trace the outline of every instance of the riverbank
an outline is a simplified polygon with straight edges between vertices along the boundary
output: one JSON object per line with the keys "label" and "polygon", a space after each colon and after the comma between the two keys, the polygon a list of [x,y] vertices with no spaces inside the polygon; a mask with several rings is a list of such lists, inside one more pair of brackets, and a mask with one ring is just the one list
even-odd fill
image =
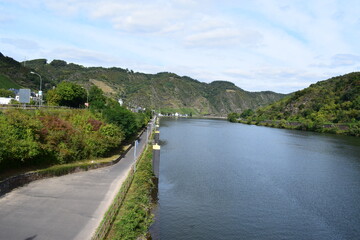
{"label": "riverbank", "polygon": [[[120,204],[120,208],[116,209],[114,205],[110,208],[104,218],[104,220],[108,218],[109,213],[116,210],[117,214],[113,223],[108,230],[108,233],[105,239],[111,240],[116,239],[116,240],[123,239],[148,239],[150,235],[148,232],[153,219],[151,211],[154,206],[156,198],[154,193],[157,192],[157,181],[152,171],[152,150],[149,144],[140,158],[136,167],[136,171],[134,174],[130,173],[125,183],[122,187],[117,196],[125,196],[123,200]],[[129,188],[127,186],[131,184]]]}
{"label": "riverbank", "polygon": [[190,116],[186,117],[180,116],[161,116],[161,118],[181,118],[198,119],[213,119],[226,120],[227,118],[228,117],[218,116],[206,116],[200,115],[196,115],[194,116]]}
{"label": "riverbank", "polygon": [[[327,133],[343,135],[353,136],[360,137],[360,123],[329,123],[325,124],[321,123],[315,123],[310,121],[302,122],[291,122],[283,120],[273,120],[255,121],[243,119],[238,119],[234,122],[252,125],[265,126],[270,127],[287,129],[292,130],[296,130],[309,131],[321,133]],[[230,121],[233,122],[235,121]]]}

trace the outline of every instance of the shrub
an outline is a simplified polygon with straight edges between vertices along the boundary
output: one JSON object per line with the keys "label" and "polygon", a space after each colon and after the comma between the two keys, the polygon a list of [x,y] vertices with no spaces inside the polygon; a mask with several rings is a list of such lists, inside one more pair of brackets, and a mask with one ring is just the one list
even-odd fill
{"label": "shrub", "polygon": [[38,111],[8,110],[0,113],[0,172],[9,168],[27,166],[50,165],[81,160],[85,158],[98,157],[103,156],[121,144],[124,138],[124,134],[119,126],[112,124],[108,124],[98,115],[85,110],[44,110]]}
{"label": "shrub", "polygon": [[126,138],[136,133],[138,129],[138,125],[136,121],[135,114],[119,105],[111,108],[108,108],[103,111],[103,114],[106,120],[110,123],[117,124],[115,125],[120,126],[124,133]]}
{"label": "shrub", "polygon": [[40,155],[40,147],[37,142],[38,136],[36,134],[39,128],[39,122],[27,114],[23,113],[19,111],[14,111],[12,110],[0,115],[0,165],[14,167],[14,166],[25,165],[31,160],[34,159]]}

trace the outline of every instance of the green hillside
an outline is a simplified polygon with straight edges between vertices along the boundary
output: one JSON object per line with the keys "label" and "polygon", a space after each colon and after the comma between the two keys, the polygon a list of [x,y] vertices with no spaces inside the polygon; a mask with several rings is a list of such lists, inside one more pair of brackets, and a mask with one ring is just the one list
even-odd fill
{"label": "green hillside", "polygon": [[[30,73],[31,69],[23,66],[23,65],[10,57],[5,56],[0,52],[0,88],[6,88],[4,89],[13,88],[18,88],[22,87],[25,88],[29,88],[35,90],[39,89],[40,81],[39,77],[35,75]],[[50,86],[48,79],[43,79],[43,86],[47,85]]]}
{"label": "green hillside", "polygon": [[303,90],[294,93],[268,106],[259,109],[249,116],[244,113],[242,117],[249,121],[261,122],[269,124],[280,125],[286,128],[285,121],[291,125],[310,130],[339,132],[344,131],[354,135],[360,135],[360,72],[354,72],[345,75],[336,77],[313,84]]}
{"label": "green hillside", "polygon": [[224,81],[216,81],[209,84],[201,82],[186,76],[179,76],[173,73],[165,72],[154,74],[145,74],[126,69],[119,68],[87,67],[59,60],[54,60],[48,64],[47,59],[39,59],[27,61],[24,63],[19,63],[8,57],[0,56],[0,72],[7,76],[19,85],[37,89],[39,79],[36,75],[30,74],[30,70],[38,73],[43,77],[43,89],[50,89],[54,86],[62,81],[68,81],[75,82],[88,89],[93,85],[95,85],[102,89],[106,95],[115,99],[121,98],[127,106],[134,107],[142,107],[154,109],[164,112],[176,112],[197,115],[219,115],[226,116],[228,112],[237,111],[241,111],[248,108],[255,109],[273,102],[280,99],[286,95],[272,92],[247,92],[236,86],[232,83]]}
{"label": "green hillside", "polygon": [[122,98],[126,105],[136,107],[138,106],[160,110],[164,112],[173,112],[188,113],[206,115],[225,115],[232,111],[242,111],[243,109],[250,108],[254,109],[260,106],[263,106],[280,99],[286,95],[270,92],[259,92],[253,93],[245,91],[239,88],[232,83],[224,81],[216,81],[209,84],[201,82],[186,76],[179,76],[173,73],[165,72],[154,74],[147,74],[135,72],[131,70],[119,68],[85,67],[59,60],[55,60],[49,63],[44,59],[37,59],[39,60],[27,61],[26,65],[39,72],[47,79],[53,79],[58,82],[65,80],[76,82],[86,87],[94,84],[101,88],[107,95],[116,98]]}
{"label": "green hillside", "polygon": [[17,89],[21,87],[20,86],[14,82],[8,77],[6,75],[0,74],[0,88],[5,89],[13,88]]}

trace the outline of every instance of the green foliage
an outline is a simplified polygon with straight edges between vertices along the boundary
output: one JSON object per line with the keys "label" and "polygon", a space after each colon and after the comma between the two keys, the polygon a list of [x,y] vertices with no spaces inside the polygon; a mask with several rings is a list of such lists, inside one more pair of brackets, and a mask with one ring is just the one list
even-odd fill
{"label": "green foliage", "polygon": [[246,118],[252,116],[254,113],[255,112],[251,109],[247,109],[243,111],[240,115],[241,118]]}
{"label": "green foliage", "polygon": [[[8,104],[14,104],[12,105],[20,104],[20,102],[14,99],[11,99],[10,103]],[[32,104],[30,99],[30,101],[31,106]]]}
{"label": "green foliage", "polygon": [[124,202],[119,211],[119,214],[116,218],[112,229],[109,235],[108,239],[137,239],[141,235],[145,235],[149,228],[153,217],[150,211],[152,203],[151,193],[152,189],[156,187],[153,181],[154,176],[152,172],[152,166],[151,161],[152,157],[152,153],[149,147],[139,162],[133,181]]}
{"label": "green foliage", "polygon": [[104,108],[106,104],[106,98],[102,90],[96,86],[92,86],[89,91],[89,99],[90,109],[95,110],[100,110]]}
{"label": "green foliage", "polygon": [[[259,92],[253,93],[245,91],[226,81],[216,81],[210,84],[200,82],[187,76],[179,76],[173,73],[165,72],[154,74],[135,73],[134,71],[120,68],[85,67],[60,60],[55,60],[49,63],[44,59],[31,60],[25,62],[25,67],[13,59],[4,57],[0,62],[6,65],[0,72],[4,74],[21,86],[37,89],[39,85],[39,78],[29,73],[34,70],[41,75],[43,80],[44,89],[50,89],[55,85],[64,81],[70,81],[82,85],[90,85],[90,79],[101,81],[108,86],[111,90],[105,93],[108,97],[117,98],[122,98],[127,106],[132,107],[144,107],[148,109],[163,109],[169,113],[173,113],[177,112],[182,114],[195,115],[209,114],[216,115],[225,115],[230,112],[248,108],[254,109],[280,99],[285,95],[271,92]],[[52,105],[60,105],[59,98],[50,92],[47,97]],[[104,107],[103,101],[93,101],[89,107],[96,111]]]}
{"label": "green foliage", "polygon": [[87,158],[104,156],[109,152],[119,146],[124,139],[124,134],[119,126],[105,122],[102,118],[97,115],[85,110],[46,110],[36,111],[14,110],[6,110],[0,116],[0,172],[9,168],[18,167],[40,165],[50,165],[67,163]]}
{"label": "green foliage", "polygon": [[359,136],[358,129],[360,118],[360,72],[355,72],[316,83],[305,89],[297,92],[274,103],[268,106],[260,108],[253,114],[247,117],[247,122],[255,121],[259,124],[269,124],[277,127],[292,128],[322,132],[347,134],[357,136]]}
{"label": "green foliage", "polygon": [[[14,88],[18,89],[22,87],[25,88],[38,89],[40,81],[39,77],[30,73],[30,72],[34,70],[24,66],[29,62],[27,61],[24,65],[15,60],[9,57],[4,56],[0,52],[0,88],[4,88],[6,89],[10,88]],[[42,80],[45,87],[49,86],[50,81],[41,73],[43,77]],[[41,60],[46,63],[46,59]],[[38,62],[35,59],[34,62]]]}
{"label": "green foliage", "polygon": [[60,60],[53,60],[50,64],[51,66],[56,67],[63,67],[67,65],[66,61]]}
{"label": "green foliage", "polygon": [[227,119],[231,122],[238,122],[238,118],[240,117],[240,114],[236,113],[229,113],[227,117]]}
{"label": "green foliage", "polygon": [[0,87],[0,97],[9,97],[14,98],[15,96],[14,92],[13,92],[9,90],[1,89]]}
{"label": "green foliage", "polygon": [[28,114],[23,114],[18,111],[9,111],[4,114],[0,115],[0,166],[3,165],[11,166],[12,167],[25,162],[27,160],[31,160],[37,157],[41,152],[40,146],[37,144],[38,140],[38,135],[36,134],[40,129],[40,125],[39,120]]}
{"label": "green foliage", "polygon": [[[301,129],[311,130],[321,132],[343,133],[358,136],[357,127],[360,120],[360,72],[351,73],[314,84],[303,90],[295,92],[294,94],[270,105],[259,109],[253,114],[246,117],[248,121],[256,121],[259,123],[266,120],[281,120],[281,124],[275,124],[276,126],[293,128],[291,125],[284,124],[284,121],[289,122],[296,122],[301,123]],[[339,129],[337,125],[347,124],[351,123],[347,129]]]}
{"label": "green foliage", "polygon": [[81,87],[81,86],[71,82],[63,81],[54,89],[48,91],[46,97],[46,99],[49,105],[61,106],[76,107],[76,108],[84,106],[87,96],[86,90]]}
{"label": "green foliage", "polygon": [[[17,109],[0,111],[0,172],[9,168],[31,166],[38,166],[59,164],[63,164],[84,159],[104,156],[113,150],[121,144],[125,138],[129,138],[138,132],[140,128],[147,124],[151,116],[151,111],[147,111],[143,113],[134,113],[122,107],[115,101],[109,98],[104,97],[102,91],[96,87],[91,87],[89,99],[99,108],[95,111],[79,110],[51,110],[47,109],[32,111],[26,111]],[[61,82],[56,89],[49,90],[47,94],[47,99],[50,104],[64,105],[73,107],[78,105],[86,99],[86,91],[78,85],[70,82]]]}
{"label": "green foliage", "polygon": [[116,106],[106,108],[103,112],[103,114],[106,120],[110,123],[116,124],[116,125],[121,127],[123,130],[126,138],[132,135],[137,132],[138,128],[138,123],[137,125],[135,114],[125,108],[120,106],[121,105],[114,105]]}
{"label": "green foliage", "polygon": [[20,88],[20,86],[14,82],[8,77],[5,75],[0,73],[0,90],[4,89],[15,88]]}

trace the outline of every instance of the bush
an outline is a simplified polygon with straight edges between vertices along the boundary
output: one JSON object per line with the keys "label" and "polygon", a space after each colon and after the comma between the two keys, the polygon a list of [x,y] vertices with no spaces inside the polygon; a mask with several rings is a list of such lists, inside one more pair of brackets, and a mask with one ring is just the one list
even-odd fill
{"label": "bush", "polygon": [[13,98],[15,97],[15,93],[13,91],[2,89],[0,89],[0,97],[8,97],[6,98],[10,97]]}
{"label": "bush", "polygon": [[8,110],[0,114],[0,171],[15,167],[49,165],[60,164],[81,160],[86,158],[99,157],[104,156],[112,150],[121,144],[124,138],[124,134],[120,127],[116,125],[107,123],[98,115],[85,110],[47,110],[35,111],[13,110]]}
{"label": "bush", "polygon": [[82,107],[84,106],[87,96],[86,90],[81,87],[81,86],[71,82],[63,81],[54,89],[48,91],[46,97],[46,99],[49,105],[61,106],[76,107],[74,108]]}
{"label": "bush", "polygon": [[114,107],[109,107],[103,111],[103,114],[106,120],[110,123],[120,126],[124,133],[126,138],[136,133],[138,129],[139,125],[136,120],[135,114],[119,105],[115,105]]}
{"label": "bush", "polygon": [[0,115],[0,165],[11,166],[15,166],[19,164],[25,164],[35,158],[40,154],[41,150],[37,140],[39,139],[37,133],[40,127],[39,121],[30,116],[19,111],[9,111],[4,114]]}
{"label": "bush", "polygon": [[240,114],[236,113],[232,112],[234,113],[229,113],[227,117],[228,121],[233,122],[238,122],[238,118],[240,117]]}

